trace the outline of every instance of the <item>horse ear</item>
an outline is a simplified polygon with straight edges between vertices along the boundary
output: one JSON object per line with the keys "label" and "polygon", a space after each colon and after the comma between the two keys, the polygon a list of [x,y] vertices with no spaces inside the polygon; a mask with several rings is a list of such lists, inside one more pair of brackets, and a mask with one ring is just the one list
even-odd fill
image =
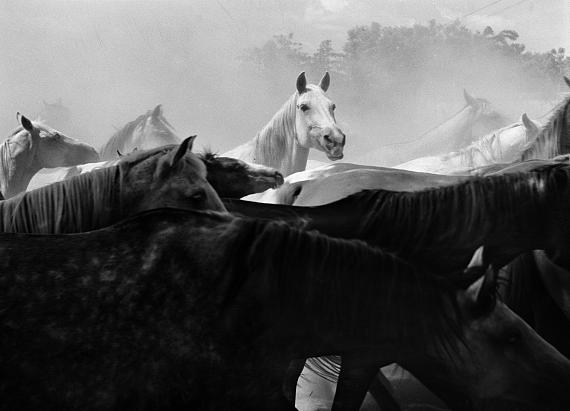
{"label": "horse ear", "polygon": [[184,140],[183,141],[176,150],[176,151],[170,160],[170,168],[174,167],[187,152],[192,150],[192,148],[193,142],[196,137],[195,135],[189,137]]}
{"label": "horse ear", "polygon": [[472,307],[476,307],[478,312],[483,312],[494,306],[495,300],[495,285],[496,281],[495,274],[491,266],[484,263],[484,249],[482,245],[475,252],[466,270],[467,271],[481,271],[481,276],[470,285],[468,287],[465,292],[467,299]]}
{"label": "horse ear", "polygon": [[162,113],[162,106],[163,105],[159,104],[153,109],[152,116],[154,118],[158,118]]}
{"label": "horse ear", "polygon": [[521,122],[524,126],[529,132],[538,132],[538,126],[528,117],[526,113],[522,113],[521,118]]}
{"label": "horse ear", "polygon": [[31,121],[26,117],[20,113],[18,111],[17,116],[17,118],[20,123],[23,127],[25,129],[29,132],[31,133],[33,131],[34,127]]}
{"label": "horse ear", "polygon": [[570,79],[568,77],[564,76],[564,80],[568,87],[570,87]]}
{"label": "horse ear", "polygon": [[473,107],[479,107],[480,104],[479,103],[477,100],[477,99],[467,92],[467,90],[463,89],[463,97],[465,98],[465,102],[469,105]]}
{"label": "horse ear", "polygon": [[197,137],[197,135],[191,135],[193,136],[189,136],[186,140],[189,140],[188,150],[191,151],[192,151],[194,142]]}
{"label": "horse ear", "polygon": [[463,88],[464,97],[467,104],[474,107],[478,107],[479,105],[476,99],[472,96],[464,89]]}
{"label": "horse ear", "polygon": [[301,94],[305,92],[306,90],[307,81],[306,79],[305,72],[301,72],[298,77],[296,83],[296,87],[299,94]]}
{"label": "horse ear", "polygon": [[319,83],[319,87],[325,92],[328,90],[330,83],[330,76],[328,70],[323,76]]}

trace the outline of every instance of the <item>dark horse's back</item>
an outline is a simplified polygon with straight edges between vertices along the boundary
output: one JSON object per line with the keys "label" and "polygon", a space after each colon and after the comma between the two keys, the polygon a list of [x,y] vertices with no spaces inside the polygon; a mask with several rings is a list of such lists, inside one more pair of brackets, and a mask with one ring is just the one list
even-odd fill
{"label": "dark horse's back", "polygon": [[[207,352],[212,337],[203,331],[203,324],[211,322],[215,307],[208,307],[209,293],[215,294],[218,280],[206,267],[220,258],[211,245],[212,237],[197,238],[202,233],[211,232],[219,237],[217,250],[224,251],[223,239],[226,217],[214,214],[164,210],[147,213],[105,229],[82,234],[54,235],[0,234],[0,410],[40,409],[45,410],[112,410],[205,409],[207,404],[199,402],[209,374],[200,365],[216,360],[215,352]],[[194,249],[187,248],[185,224],[197,227],[192,233]]]}

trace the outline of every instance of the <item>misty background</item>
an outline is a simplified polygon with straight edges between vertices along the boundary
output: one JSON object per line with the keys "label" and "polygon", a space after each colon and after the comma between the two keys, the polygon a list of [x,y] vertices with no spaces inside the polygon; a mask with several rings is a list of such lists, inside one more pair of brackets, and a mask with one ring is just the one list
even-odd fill
{"label": "misty background", "polygon": [[[5,136],[17,126],[16,111],[35,119],[44,109],[44,103],[60,102],[70,110],[65,127],[47,122],[64,133],[100,148],[119,127],[160,103],[180,138],[198,133],[198,147],[207,146],[221,153],[253,137],[295,90],[295,80],[300,71],[306,71],[309,81],[317,84],[326,69],[331,72],[330,98],[337,104],[336,119],[348,136],[344,161],[356,161],[369,151],[385,147],[386,164],[393,164],[401,147],[393,144],[413,140],[459,111],[464,106],[463,87],[474,96],[488,99],[495,109],[515,122],[523,111],[538,120],[568,91],[561,74],[570,75],[570,61],[565,51],[570,45],[570,3],[566,0],[435,0],[388,0],[381,2],[362,0],[274,0],[110,1],[0,0],[0,130]],[[312,152],[311,157],[326,162],[326,156]]]}

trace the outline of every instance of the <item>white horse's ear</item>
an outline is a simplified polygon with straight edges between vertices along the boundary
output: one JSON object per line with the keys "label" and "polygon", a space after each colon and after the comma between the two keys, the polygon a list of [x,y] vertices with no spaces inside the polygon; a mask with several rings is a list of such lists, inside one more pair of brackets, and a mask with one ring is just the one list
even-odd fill
{"label": "white horse's ear", "polygon": [[521,118],[521,122],[527,130],[527,131],[532,132],[538,132],[538,126],[528,117],[526,113],[522,113]]}
{"label": "white horse's ear", "polygon": [[464,89],[463,91],[465,100],[467,104],[474,107],[478,107],[479,105],[479,104],[476,99],[472,96]]}
{"label": "white horse's ear", "polygon": [[480,277],[476,280],[466,289],[465,294],[468,299],[471,303],[482,307],[482,308],[490,302],[494,303],[494,299],[488,297],[493,297],[495,288],[495,275],[491,266],[485,265],[484,260],[484,247],[480,246],[475,252],[466,270],[476,271],[474,273],[480,273]]}
{"label": "white horse's ear", "polygon": [[152,116],[153,118],[157,118],[161,115],[162,111],[162,106],[163,105],[159,104],[153,109]]}
{"label": "white horse's ear", "polygon": [[328,90],[330,83],[330,76],[328,70],[323,76],[319,83],[319,87],[325,92]]}
{"label": "white horse's ear", "polygon": [[564,80],[568,87],[570,87],[570,79],[568,77],[564,76]]}
{"label": "white horse's ear", "polygon": [[306,79],[305,72],[301,72],[298,77],[296,83],[296,87],[299,94],[301,94],[305,92],[306,90],[307,81]]}
{"label": "white horse's ear", "polygon": [[31,121],[26,117],[25,116],[18,112],[17,114],[17,118],[21,125],[22,125],[24,129],[31,133],[33,131],[34,127]]}
{"label": "white horse's ear", "polygon": [[480,246],[475,252],[473,255],[471,260],[467,267],[467,269],[477,268],[484,267],[484,246]]}

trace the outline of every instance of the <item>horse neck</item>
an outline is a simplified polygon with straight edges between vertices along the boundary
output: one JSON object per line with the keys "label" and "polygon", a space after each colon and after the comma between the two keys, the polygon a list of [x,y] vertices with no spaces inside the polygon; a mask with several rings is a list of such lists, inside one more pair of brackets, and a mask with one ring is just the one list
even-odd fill
{"label": "horse neck", "polygon": [[284,166],[283,173],[285,177],[291,174],[305,170],[307,164],[309,152],[308,148],[303,147],[295,140],[293,147],[293,151],[291,155],[290,161],[287,162],[287,166]]}
{"label": "horse neck", "polygon": [[0,224],[2,224],[2,232],[19,232],[52,234],[59,233],[76,233],[101,228],[116,222],[123,217],[119,192],[121,188],[119,180],[120,176],[118,167],[114,167],[95,171],[81,175],[69,180],[56,183],[25,193],[6,201],[0,202]]}
{"label": "horse neck", "polygon": [[297,138],[296,125],[296,103],[298,95],[295,92],[289,99],[258,134],[254,139],[254,149],[253,162],[277,169],[285,176],[295,172],[302,171],[306,168],[309,149],[299,145]]}
{"label": "horse neck", "polygon": [[426,134],[417,142],[417,146],[412,151],[413,156],[421,156],[454,151],[469,144],[472,138],[472,128],[476,115],[476,110],[472,107],[467,105],[454,116]]}
{"label": "horse neck", "polygon": [[[428,274],[416,272],[411,265],[405,264],[391,255],[358,242],[335,239],[303,230],[291,229],[285,222],[273,223],[260,223],[272,229],[255,230],[254,245],[248,254],[247,260],[255,269],[248,266],[246,270],[260,277],[248,282],[258,290],[262,288],[268,290],[267,301],[273,306],[277,305],[293,327],[306,327],[309,332],[327,336],[336,336],[346,342],[362,341],[371,338],[375,341],[396,340],[401,337],[411,335],[424,336],[430,332],[425,328],[426,324],[437,327],[449,319],[441,316],[442,290],[435,291],[434,282]],[[418,320],[417,311],[405,304],[412,299],[427,310],[427,319]]]}
{"label": "horse neck", "polygon": [[453,129],[452,136],[454,136],[453,143],[453,149],[458,149],[467,146],[472,142],[473,136],[473,126],[478,117],[478,110],[470,105],[468,105],[454,118],[455,124],[452,123]]}
{"label": "horse neck", "polygon": [[[549,230],[555,229],[551,221],[557,210],[557,201],[550,199],[557,195],[556,189],[540,189],[541,184],[548,185],[546,179],[535,180],[527,175],[514,175],[474,180],[459,185],[412,193],[380,191],[364,192],[325,206],[320,210],[336,228],[326,233],[337,235],[339,231],[346,230],[342,236],[362,239],[373,245],[395,252],[403,256],[417,258],[436,270],[463,269],[475,249],[483,244],[494,250],[496,261],[501,262],[523,251],[551,246],[550,241],[552,236]],[[444,253],[448,258],[433,260],[436,253]],[[327,224],[323,216],[323,226]]]}
{"label": "horse neck", "polygon": [[[32,161],[27,165],[28,161],[21,159],[17,162],[11,155],[9,142],[7,140],[0,148],[0,160],[2,163],[0,167],[0,188],[5,199],[11,198],[21,192],[25,191],[31,179],[42,167],[38,162],[34,152],[21,153],[20,156],[24,155],[28,157],[32,156]],[[23,165],[18,167],[18,163]]]}

